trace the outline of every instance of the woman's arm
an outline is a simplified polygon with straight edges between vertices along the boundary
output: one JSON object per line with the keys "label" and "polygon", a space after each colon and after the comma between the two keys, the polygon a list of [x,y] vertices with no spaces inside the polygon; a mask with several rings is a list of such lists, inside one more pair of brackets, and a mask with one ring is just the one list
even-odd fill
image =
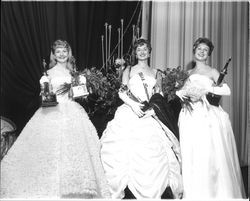
{"label": "woman's arm", "polygon": [[[213,93],[217,95],[227,95],[227,96],[231,94],[231,91],[229,87],[226,83],[224,83],[218,86],[215,85],[210,87],[208,90],[208,92]],[[214,68],[212,70],[212,76],[215,83],[216,83],[219,77],[220,73]]]}
{"label": "woman's arm", "polygon": [[162,86],[162,74],[161,70],[155,69],[156,73],[155,71],[156,83],[154,93],[160,93],[163,97]]}
{"label": "woman's arm", "polygon": [[218,95],[222,95],[229,96],[231,93],[231,91],[229,87],[226,83],[221,84],[223,85],[217,86],[211,86],[208,90],[208,92]]}
{"label": "woman's arm", "polygon": [[137,116],[141,117],[145,114],[141,109],[144,105],[131,99],[128,95],[127,93],[129,89],[128,90],[127,84],[128,86],[129,79],[130,67],[129,67],[125,69],[122,76],[122,85],[118,93],[119,96],[122,101],[126,104],[131,107],[131,108]]}

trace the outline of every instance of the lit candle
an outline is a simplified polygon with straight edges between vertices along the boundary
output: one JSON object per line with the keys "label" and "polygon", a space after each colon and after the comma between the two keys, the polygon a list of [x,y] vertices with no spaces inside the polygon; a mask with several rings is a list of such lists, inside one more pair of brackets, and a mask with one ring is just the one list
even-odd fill
{"label": "lit candle", "polygon": [[107,51],[108,53],[107,48],[107,28],[108,24],[106,22],[105,25],[105,64],[107,68]]}
{"label": "lit candle", "polygon": [[109,25],[109,39],[108,52],[108,59],[109,63],[111,63],[110,60],[110,53],[111,39],[111,25]]}
{"label": "lit candle", "polygon": [[133,32],[132,33],[132,46],[134,46],[135,38],[135,25],[132,25]]}
{"label": "lit candle", "polygon": [[120,28],[118,28],[118,58],[120,58]]}
{"label": "lit candle", "polygon": [[102,56],[103,68],[105,64],[104,59],[104,37],[102,34],[101,39],[102,52]]}
{"label": "lit candle", "polygon": [[137,27],[137,37],[139,40],[140,36],[140,29],[141,28]]}
{"label": "lit candle", "polygon": [[121,19],[121,58],[123,58],[123,19]]}

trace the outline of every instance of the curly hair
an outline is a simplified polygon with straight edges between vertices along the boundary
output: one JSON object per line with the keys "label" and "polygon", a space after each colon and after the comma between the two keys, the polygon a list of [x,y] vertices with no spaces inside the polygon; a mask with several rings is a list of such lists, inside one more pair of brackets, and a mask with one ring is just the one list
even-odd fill
{"label": "curly hair", "polygon": [[134,43],[133,48],[133,53],[135,54],[137,47],[142,46],[143,46],[145,43],[148,49],[149,49],[149,53],[151,53],[152,48],[150,42],[148,40],[141,38],[139,39]]}
{"label": "curly hair", "polygon": [[199,44],[203,43],[207,45],[209,48],[209,50],[208,55],[210,56],[214,48],[214,46],[212,42],[207,38],[203,37],[201,37],[197,39],[193,45],[193,53],[194,55],[195,51]]}
{"label": "curly hair", "polygon": [[53,68],[57,63],[55,56],[55,50],[58,48],[66,48],[69,54],[69,56],[66,67],[70,70],[74,69],[73,68],[72,61],[73,56],[72,55],[72,50],[68,42],[67,41],[59,40],[61,39],[57,40],[53,43],[51,47],[50,60],[49,68]]}

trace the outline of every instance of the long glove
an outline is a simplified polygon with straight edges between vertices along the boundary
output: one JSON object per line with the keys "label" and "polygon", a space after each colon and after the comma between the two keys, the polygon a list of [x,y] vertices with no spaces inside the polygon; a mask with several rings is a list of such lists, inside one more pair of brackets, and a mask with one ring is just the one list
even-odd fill
{"label": "long glove", "polygon": [[222,95],[229,96],[231,93],[231,91],[229,87],[226,83],[224,83],[220,86],[212,86],[208,88],[208,92],[218,95]]}

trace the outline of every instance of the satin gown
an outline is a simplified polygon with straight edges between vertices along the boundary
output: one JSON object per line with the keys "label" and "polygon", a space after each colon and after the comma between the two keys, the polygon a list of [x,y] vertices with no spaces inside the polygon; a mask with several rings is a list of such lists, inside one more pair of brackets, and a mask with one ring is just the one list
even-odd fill
{"label": "satin gown", "polygon": [[[84,109],[77,103],[69,99],[67,94],[57,96],[58,105],[54,107],[43,108],[39,108],[23,129],[16,141],[7,154],[1,162],[1,198],[57,199],[60,198],[109,198],[110,196],[108,188],[100,158],[100,142],[96,130]],[[48,71],[52,84],[54,92],[65,82],[70,82],[71,78],[68,72],[55,67]]]}
{"label": "satin gown", "polygon": [[[243,198],[245,197],[244,189],[234,136],[228,114],[220,107],[213,106],[208,103],[204,94],[199,101],[193,103],[192,106],[193,110],[188,110],[187,107],[183,107],[179,116],[179,124],[180,140],[182,159],[182,167],[184,191],[184,198],[191,199],[208,199],[213,198],[220,199]],[[196,89],[192,89],[197,95],[197,91],[207,88],[212,85],[213,81],[204,75],[192,74],[189,79],[191,87],[196,85]]]}
{"label": "satin gown", "polygon": [[[127,186],[137,199],[144,198],[160,198],[166,187],[170,186],[175,197],[178,197],[182,192],[181,162],[179,142],[173,133],[156,118],[151,116],[139,118],[128,105],[124,104],[117,109],[114,119],[109,122],[101,138],[101,157],[107,178],[110,186],[111,197],[120,199],[124,197],[124,189]],[[132,93],[143,101],[147,99],[145,91],[140,77],[137,73],[129,81],[128,87]],[[145,80],[149,94],[152,95],[156,81],[153,77],[145,76]]]}

